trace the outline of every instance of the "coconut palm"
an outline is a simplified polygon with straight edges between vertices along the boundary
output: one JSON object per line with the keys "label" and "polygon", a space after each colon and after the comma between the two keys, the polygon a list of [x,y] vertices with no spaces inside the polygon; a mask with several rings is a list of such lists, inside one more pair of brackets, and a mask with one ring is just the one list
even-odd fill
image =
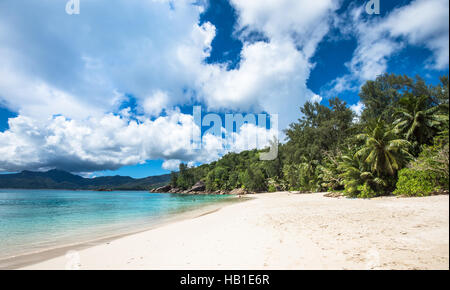
{"label": "coconut palm", "polygon": [[407,140],[399,138],[394,129],[387,126],[383,120],[379,119],[367,127],[366,132],[357,136],[358,139],[365,142],[362,148],[356,152],[355,157],[362,158],[370,167],[372,173],[377,173],[379,177],[387,175],[393,176],[411,156],[408,151],[410,144]]}
{"label": "coconut palm", "polygon": [[339,163],[338,170],[342,172],[339,176],[343,179],[343,182],[345,189],[346,194],[353,197],[359,196],[361,187],[364,187],[367,192],[369,188],[375,196],[377,191],[382,188],[388,186],[385,180],[381,178],[374,175],[368,168],[368,166],[353,154],[346,154],[341,156],[341,160]]}
{"label": "coconut palm", "polygon": [[443,124],[448,123],[448,115],[441,114],[441,106],[428,107],[429,99],[427,96],[420,96],[418,97],[410,95],[401,99],[399,102],[399,106],[396,110],[395,116],[397,117],[394,123],[395,127],[400,133],[404,134],[405,138],[410,141],[415,141],[421,144],[425,144],[432,140],[433,137]]}
{"label": "coconut palm", "polygon": [[335,190],[343,186],[342,179],[339,175],[340,171],[339,170],[339,162],[342,156],[341,151],[334,152],[330,151],[323,152],[325,157],[320,164],[316,167],[316,174],[317,178],[316,187],[317,188],[325,190]]}

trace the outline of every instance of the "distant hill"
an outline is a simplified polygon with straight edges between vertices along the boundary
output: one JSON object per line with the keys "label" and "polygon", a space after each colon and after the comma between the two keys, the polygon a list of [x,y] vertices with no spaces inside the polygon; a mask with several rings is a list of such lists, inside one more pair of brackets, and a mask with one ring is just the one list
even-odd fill
{"label": "distant hill", "polygon": [[64,171],[55,169],[45,172],[22,171],[21,173],[0,175],[0,188],[31,189],[59,189],[82,190],[147,190],[167,184],[171,178],[169,174],[138,179],[122,176],[111,176],[91,178],[86,178]]}

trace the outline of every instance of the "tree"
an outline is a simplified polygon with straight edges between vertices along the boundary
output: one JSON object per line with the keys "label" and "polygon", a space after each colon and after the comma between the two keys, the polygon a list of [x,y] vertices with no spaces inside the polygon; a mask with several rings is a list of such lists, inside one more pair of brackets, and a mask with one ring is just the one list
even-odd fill
{"label": "tree", "polygon": [[387,185],[386,181],[383,178],[375,176],[368,167],[367,163],[361,161],[361,159],[357,158],[356,154],[346,154],[341,156],[341,160],[339,163],[338,169],[342,173],[339,175],[343,180],[346,195],[353,197],[359,197],[368,198],[373,197],[382,193]]}
{"label": "tree", "polygon": [[343,185],[342,178],[339,174],[340,173],[339,168],[340,163],[339,163],[342,158],[342,153],[339,149],[337,152],[325,152],[325,157],[322,163],[318,165],[316,169],[318,172],[317,176],[318,180],[317,183],[317,187],[323,190],[336,190],[341,189]]}
{"label": "tree", "polygon": [[187,189],[191,187],[195,184],[195,181],[192,172],[192,170],[189,170],[188,166],[184,163],[180,163],[179,168],[179,173],[177,179],[177,187],[181,188],[182,189]]}
{"label": "tree", "polygon": [[177,187],[177,173],[173,172],[171,172],[170,186],[171,185],[173,187]]}
{"label": "tree", "polygon": [[207,174],[205,183],[206,187],[206,190],[210,191],[214,191],[217,190],[215,183],[215,175],[213,170],[212,170]]}
{"label": "tree", "polygon": [[290,125],[290,128],[285,131],[289,139],[286,145],[281,149],[285,163],[302,163],[305,157],[309,160],[316,160],[321,161],[325,151],[333,151],[351,135],[351,130],[353,123],[354,114],[352,110],[348,108],[345,102],[337,98],[329,99],[329,107],[316,103],[307,102],[300,110],[303,116],[298,122]]}
{"label": "tree", "polygon": [[407,140],[418,143],[418,145],[429,144],[432,139],[445,123],[448,123],[448,116],[439,113],[442,107],[438,106],[430,107],[431,98],[424,96],[418,96],[408,95],[399,100],[398,105],[400,106],[396,110],[395,114],[398,118],[393,123],[398,131],[403,134]]}
{"label": "tree", "polygon": [[449,138],[448,131],[444,131],[439,135],[435,138],[433,144],[428,146],[425,146],[419,156],[415,161],[410,164],[410,167],[415,170],[425,171],[432,172],[438,176],[445,180],[444,185],[446,185],[448,190],[449,172]]}
{"label": "tree", "polygon": [[394,129],[390,128],[380,117],[377,121],[370,124],[366,130],[366,133],[360,134],[356,138],[365,142],[361,149],[356,152],[355,157],[362,157],[365,162],[370,165],[372,173],[377,173],[379,177],[388,175],[393,176],[400,169],[410,156],[407,148],[411,145],[408,141],[398,137]]}
{"label": "tree", "polygon": [[226,190],[226,184],[228,180],[228,171],[225,167],[219,166],[217,166],[214,170],[214,186],[216,189],[217,190]]}
{"label": "tree", "polygon": [[361,102],[365,105],[365,110],[362,112],[361,119],[365,122],[381,117],[389,122],[393,111],[393,104],[397,102],[402,96],[402,90],[411,90],[414,81],[406,76],[398,76],[391,74],[379,75],[374,81],[368,80],[362,87],[359,95]]}
{"label": "tree", "polygon": [[[416,184],[426,181],[435,188],[435,179],[448,180],[448,76],[441,77],[440,85],[428,85],[421,77],[412,78],[390,74],[385,74],[365,83],[360,92],[360,98],[365,107],[358,122],[354,122],[355,115],[345,102],[337,98],[330,99],[328,105],[307,102],[300,109],[301,117],[285,131],[287,138],[286,143],[279,145],[279,157],[272,161],[260,161],[258,150],[244,151],[240,153],[228,153],[217,161],[194,168],[187,168],[185,164],[180,165],[180,171],[177,175],[176,182],[179,187],[186,188],[200,180],[205,180],[207,191],[232,190],[236,188],[243,187],[251,191],[275,191],[279,189],[306,190],[344,190],[347,195],[354,197],[371,197],[392,191],[400,175],[403,188],[417,187]],[[447,142],[432,143],[434,136],[440,136]],[[411,178],[415,178],[416,183],[407,184]],[[408,164],[414,156],[420,157]]]}
{"label": "tree", "polygon": [[267,186],[265,180],[265,178],[261,170],[256,166],[252,166],[248,168],[247,169],[241,176],[242,183],[245,189],[255,192],[259,192],[267,190]]}
{"label": "tree", "polygon": [[433,145],[425,145],[418,158],[409,164],[408,167],[403,169],[399,172],[399,176],[394,194],[398,195],[417,196],[426,196],[437,192],[448,191],[449,187],[449,142],[448,131],[443,132],[434,139]]}
{"label": "tree", "polygon": [[448,75],[446,75],[440,77],[440,84],[436,85],[437,86],[432,87],[432,95],[433,101],[435,105],[447,105],[447,111],[448,113],[449,95],[449,82]]}
{"label": "tree", "polygon": [[386,73],[377,77],[374,81],[368,80],[362,87],[359,95],[361,101],[364,105],[366,109],[362,112],[361,119],[364,122],[368,122],[380,118],[391,124],[394,120],[395,107],[399,100],[406,95],[425,96],[430,97],[433,93],[429,86],[425,83],[423,79],[418,76],[414,80],[406,76],[391,74]]}

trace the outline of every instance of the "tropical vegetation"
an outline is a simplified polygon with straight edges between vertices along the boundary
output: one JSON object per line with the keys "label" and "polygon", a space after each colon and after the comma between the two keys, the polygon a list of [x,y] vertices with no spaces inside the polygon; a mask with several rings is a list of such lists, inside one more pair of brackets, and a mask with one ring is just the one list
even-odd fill
{"label": "tropical vegetation", "polygon": [[338,98],[331,98],[328,105],[310,102],[306,102],[299,112],[300,119],[284,131],[287,139],[280,143],[278,158],[272,161],[259,161],[260,151],[254,150],[227,154],[217,161],[189,169],[185,164],[181,164],[179,172],[172,174],[171,185],[185,190],[200,180],[205,181],[207,191],[229,191],[236,188],[241,188],[254,192],[287,190],[310,191],[340,191],[347,196],[366,198],[389,194],[416,196],[423,196],[448,190],[449,172],[449,111],[448,76],[441,77],[438,85],[427,84],[420,76],[413,78],[391,74],[384,74],[371,81],[367,81],[361,88],[359,96],[364,109],[358,116],[349,107],[346,102]]}

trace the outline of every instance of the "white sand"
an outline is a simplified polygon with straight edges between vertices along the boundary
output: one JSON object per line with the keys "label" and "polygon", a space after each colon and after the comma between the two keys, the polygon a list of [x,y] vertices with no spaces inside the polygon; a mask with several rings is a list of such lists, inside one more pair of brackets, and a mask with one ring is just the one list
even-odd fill
{"label": "white sand", "polygon": [[392,197],[367,200],[355,200],[343,198],[328,198],[320,194],[305,195],[284,193],[259,194],[252,200],[224,207],[218,211],[193,219],[185,220],[81,250],[76,254],[56,258],[26,267],[26,269],[64,269],[68,266],[83,269],[357,269],[449,269],[449,196],[439,196],[420,198],[398,198]]}

